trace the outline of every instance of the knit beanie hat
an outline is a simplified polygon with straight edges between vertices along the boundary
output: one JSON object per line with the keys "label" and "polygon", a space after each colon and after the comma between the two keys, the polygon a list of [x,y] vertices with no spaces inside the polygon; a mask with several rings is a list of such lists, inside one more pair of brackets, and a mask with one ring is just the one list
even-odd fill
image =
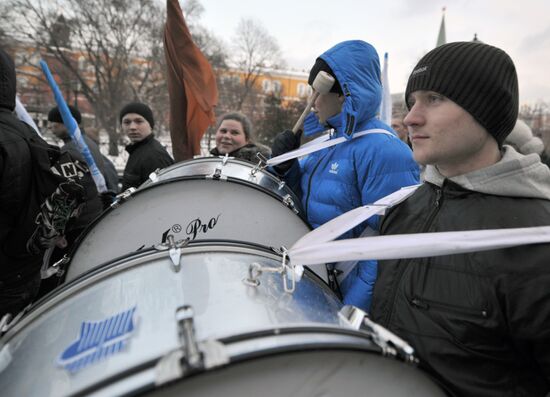
{"label": "knit beanie hat", "polygon": [[[62,117],[58,107],[56,106],[49,111],[48,116],[48,121],[53,122],[63,123]],[[80,111],[76,108],[70,105],[68,105],[70,111],[77,124],[81,124],[82,118]]]}
{"label": "knit beanie hat", "polygon": [[410,110],[409,95],[413,92],[419,90],[434,91],[448,98],[457,104],[474,117],[474,119],[492,135],[500,146],[506,137],[512,130],[516,122],[519,104],[517,75],[513,61],[505,52],[498,48],[479,42],[454,42],[437,47],[425,55],[417,64],[409,78],[405,94],[406,105]]}
{"label": "knit beanie hat", "polygon": [[140,115],[147,120],[151,128],[155,127],[154,126],[154,119],[152,111],[147,105],[139,102],[133,102],[124,106],[120,112],[119,121],[122,122],[123,117],[127,114],[131,113],[135,113]]}
{"label": "knit beanie hat", "polygon": [[9,109],[11,111],[15,110],[16,96],[16,75],[14,63],[12,59],[4,50],[0,48],[0,107]]}
{"label": "knit beanie hat", "polygon": [[337,93],[343,95],[342,89],[334,73],[328,64],[321,58],[317,58],[315,63],[310,72],[308,80],[308,85],[312,86],[315,79],[320,71],[323,71],[327,73],[332,76],[335,80],[334,84],[330,90],[330,92]]}
{"label": "knit beanie hat", "polygon": [[525,155],[535,153],[540,155],[544,149],[544,143],[540,138],[533,136],[531,128],[524,122],[522,120],[518,119],[511,133],[506,137],[505,144],[509,144],[515,147],[520,153]]}

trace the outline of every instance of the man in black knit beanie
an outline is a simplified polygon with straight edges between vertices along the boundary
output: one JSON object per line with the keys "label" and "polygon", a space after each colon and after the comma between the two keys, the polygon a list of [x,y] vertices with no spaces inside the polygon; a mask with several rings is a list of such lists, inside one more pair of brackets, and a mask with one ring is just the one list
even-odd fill
{"label": "man in black knit beanie", "polygon": [[127,135],[131,142],[126,148],[129,156],[124,172],[122,182],[122,191],[132,187],[136,188],[146,181],[151,173],[158,169],[164,168],[173,164],[174,162],[162,144],[156,140],[153,133],[153,129],[155,124],[152,110],[146,104],[138,102],[133,102],[125,105],[120,111],[119,118],[123,133]]}
{"label": "man in black knit beanie", "polygon": [[[415,159],[426,167],[424,184],[409,198],[389,212],[382,221],[381,235],[525,227],[550,225],[550,171],[535,154],[523,155],[503,142],[516,123],[518,112],[518,81],[513,61],[504,51],[484,43],[458,42],[440,46],[425,55],[411,73],[406,90],[406,101],[409,111],[404,121],[408,128]],[[550,389],[550,305],[548,300],[550,244],[534,245],[454,255],[383,261],[379,263],[371,313],[371,318],[411,343],[420,359],[420,366],[438,380],[451,396],[546,396]]]}

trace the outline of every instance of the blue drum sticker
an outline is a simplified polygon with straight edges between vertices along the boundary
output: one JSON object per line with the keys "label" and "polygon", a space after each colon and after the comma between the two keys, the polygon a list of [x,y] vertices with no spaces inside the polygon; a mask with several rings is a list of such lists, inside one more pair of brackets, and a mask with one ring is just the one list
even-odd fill
{"label": "blue drum sticker", "polygon": [[137,307],[133,308],[97,322],[82,322],[77,340],[65,349],[58,358],[57,364],[71,373],[74,373],[88,366],[119,352],[124,349],[135,328],[135,322],[134,315]]}

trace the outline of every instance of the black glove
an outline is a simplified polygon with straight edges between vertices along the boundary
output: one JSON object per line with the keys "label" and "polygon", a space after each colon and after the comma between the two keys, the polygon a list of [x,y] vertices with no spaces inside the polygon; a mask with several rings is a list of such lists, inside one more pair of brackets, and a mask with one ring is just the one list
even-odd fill
{"label": "black glove", "polygon": [[[302,130],[299,130],[296,134],[289,130],[285,130],[277,135],[274,140],[272,147],[272,157],[278,156],[299,148],[302,134]],[[273,167],[279,175],[284,175],[292,166],[297,159],[293,159],[277,165]]]}
{"label": "black glove", "polygon": [[103,211],[110,207],[113,202],[114,202],[116,198],[116,194],[114,191],[108,190],[104,192],[99,194],[103,207]]}

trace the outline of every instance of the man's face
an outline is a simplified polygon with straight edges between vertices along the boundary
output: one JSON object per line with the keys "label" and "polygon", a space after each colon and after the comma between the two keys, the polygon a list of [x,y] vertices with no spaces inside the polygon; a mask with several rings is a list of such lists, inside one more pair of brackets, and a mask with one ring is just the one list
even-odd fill
{"label": "man's face", "polygon": [[407,143],[408,141],[408,130],[404,123],[403,122],[402,118],[396,117],[391,119],[391,127],[398,135],[398,136],[403,142]]}
{"label": "man's face", "polygon": [[58,138],[60,139],[64,139],[68,137],[69,135],[67,130],[64,124],[63,123],[55,122],[51,122],[50,120],[49,124],[49,128],[54,135]]}
{"label": "man's face", "polygon": [[485,167],[495,162],[495,153],[499,153],[497,143],[483,127],[467,112],[451,100],[437,93],[430,91],[416,91],[410,94],[408,101],[411,108],[404,121],[409,130],[409,138],[412,144],[414,157],[417,162],[424,165],[429,164],[435,165],[444,176],[451,177]]}
{"label": "man's face", "polygon": [[330,92],[326,94],[320,94],[317,98],[314,103],[314,111],[319,119],[320,124],[324,124],[329,118],[340,113],[342,108],[342,105],[344,101],[344,96],[336,93]]}
{"label": "man's face", "polygon": [[128,136],[132,143],[140,142],[141,141],[151,134],[152,130],[150,125],[147,120],[140,115],[135,113],[127,113],[122,119],[122,129],[124,133]]}

